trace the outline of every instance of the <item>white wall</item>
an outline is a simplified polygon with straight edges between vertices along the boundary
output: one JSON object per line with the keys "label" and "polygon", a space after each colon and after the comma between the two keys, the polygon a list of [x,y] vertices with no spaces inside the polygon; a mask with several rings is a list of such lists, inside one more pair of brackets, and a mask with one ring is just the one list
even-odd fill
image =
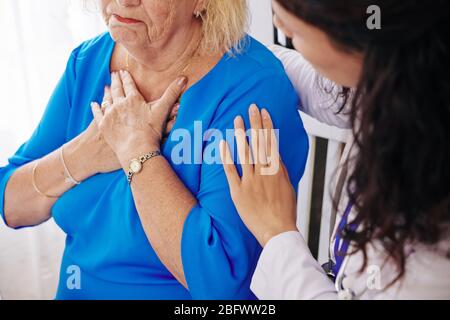
{"label": "white wall", "polygon": [[251,15],[250,34],[258,40],[266,44],[273,44],[273,32],[272,17],[271,0],[249,0]]}

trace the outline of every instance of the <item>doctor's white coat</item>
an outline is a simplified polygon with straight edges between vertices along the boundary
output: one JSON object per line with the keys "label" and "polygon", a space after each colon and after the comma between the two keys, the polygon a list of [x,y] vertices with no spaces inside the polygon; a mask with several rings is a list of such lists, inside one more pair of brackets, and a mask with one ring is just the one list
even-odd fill
{"label": "doctor's white coat", "polygon": [[[405,275],[402,279],[389,286],[398,274],[395,264],[387,258],[385,251],[379,243],[373,243],[368,249],[368,263],[366,268],[362,271],[363,255],[359,252],[346,258],[338,276],[343,278],[342,284],[343,290],[339,293],[318,262],[313,258],[307,245],[300,232],[288,232],[279,235],[270,240],[264,249],[252,280],[251,289],[259,299],[329,299],[350,298],[349,291],[355,299],[450,299],[450,234],[438,244],[432,247],[420,244],[410,244],[405,250],[407,255]],[[322,122],[342,128],[348,128],[350,124],[345,113],[336,115],[336,109],[330,108],[331,96],[320,92],[316,85],[317,74],[312,67],[298,52],[274,46],[272,50],[283,63],[288,74],[302,101],[301,110]],[[348,197],[344,195],[340,201],[336,221],[337,226],[348,202]],[[330,248],[334,248],[335,233],[333,234]],[[349,155],[344,152],[344,158]],[[332,259],[334,252],[330,252]]]}

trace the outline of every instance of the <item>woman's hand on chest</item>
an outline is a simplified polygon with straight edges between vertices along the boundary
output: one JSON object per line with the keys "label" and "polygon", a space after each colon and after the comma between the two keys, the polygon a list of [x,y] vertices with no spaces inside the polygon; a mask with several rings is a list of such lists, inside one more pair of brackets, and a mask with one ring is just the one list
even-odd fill
{"label": "woman's hand on chest", "polygon": [[159,100],[152,102],[147,102],[139,91],[131,75],[127,71],[112,73],[112,84],[110,88],[106,88],[104,100],[101,106],[96,103],[92,103],[92,110],[101,135],[113,151],[124,168],[128,166],[130,160],[136,157],[149,152],[159,150],[167,125],[170,116],[187,82],[187,78],[182,78],[178,79],[171,84]]}

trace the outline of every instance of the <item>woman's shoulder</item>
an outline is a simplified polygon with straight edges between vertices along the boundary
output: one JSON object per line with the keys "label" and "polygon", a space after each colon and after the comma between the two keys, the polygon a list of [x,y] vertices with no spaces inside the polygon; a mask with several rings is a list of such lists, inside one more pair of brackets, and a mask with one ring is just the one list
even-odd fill
{"label": "woman's shoulder", "polygon": [[244,60],[252,67],[260,69],[267,69],[271,70],[275,72],[280,72],[284,73],[284,69],[282,64],[280,60],[263,44],[254,38],[250,36],[246,36],[243,41],[242,48],[241,56],[239,58]]}
{"label": "woman's shoulder", "polygon": [[234,49],[227,59],[229,70],[232,72],[235,79],[252,78],[256,80],[262,78],[273,77],[280,78],[278,79],[284,83],[291,84],[280,61],[267,47],[252,37],[247,35],[242,41],[241,45],[239,50]]}
{"label": "woman's shoulder", "polygon": [[109,33],[105,32],[93,38],[83,42],[77,47],[73,50],[70,59],[73,60],[74,64],[78,64],[87,63],[91,65],[93,63],[100,63],[105,61],[107,56],[111,54],[114,47],[114,42]]}
{"label": "woman's shoulder", "polygon": [[105,68],[109,68],[110,56],[111,58],[115,43],[107,31],[93,38],[83,42],[73,50],[69,58],[66,71],[66,75],[70,75],[75,80],[79,75],[83,75],[83,79],[92,74],[93,70],[97,73]]}
{"label": "woman's shoulder", "polygon": [[109,33],[110,32],[104,32],[104,33],[83,42],[77,47],[73,50],[73,54],[78,58],[89,57],[89,56],[103,54],[105,50],[110,50],[114,46],[114,42]]}
{"label": "woman's shoulder", "polygon": [[[210,87],[215,86],[212,91],[215,95],[226,98],[226,101],[230,101],[237,105],[259,102],[275,115],[279,113],[280,117],[289,110],[297,110],[298,101],[298,97],[289,79],[286,74],[282,64],[268,48],[250,36],[246,36],[243,40],[240,50],[235,49],[230,53],[227,54],[219,64],[214,73],[216,77],[210,77],[208,81],[203,83]],[[284,108],[279,108],[279,104],[285,106]]]}

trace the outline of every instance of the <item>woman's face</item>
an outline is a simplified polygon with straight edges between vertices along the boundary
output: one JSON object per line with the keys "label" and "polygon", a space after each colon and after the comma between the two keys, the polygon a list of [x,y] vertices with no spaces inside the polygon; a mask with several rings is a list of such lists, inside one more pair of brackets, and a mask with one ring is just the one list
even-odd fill
{"label": "woman's face", "polygon": [[107,24],[112,37],[117,42],[131,46],[147,46],[159,41],[163,42],[171,37],[180,28],[187,27],[191,24],[194,18],[194,12],[201,10],[200,6],[202,1],[194,0],[100,0],[103,17]]}
{"label": "woman's face", "polygon": [[282,7],[276,0],[273,0],[274,18],[275,25],[288,37],[292,39],[294,47],[314,66],[317,71],[327,78],[342,86],[353,88],[357,86],[360,78],[363,62],[363,58],[362,54],[344,52],[336,48],[325,33],[316,27],[306,23],[295,16]]}

